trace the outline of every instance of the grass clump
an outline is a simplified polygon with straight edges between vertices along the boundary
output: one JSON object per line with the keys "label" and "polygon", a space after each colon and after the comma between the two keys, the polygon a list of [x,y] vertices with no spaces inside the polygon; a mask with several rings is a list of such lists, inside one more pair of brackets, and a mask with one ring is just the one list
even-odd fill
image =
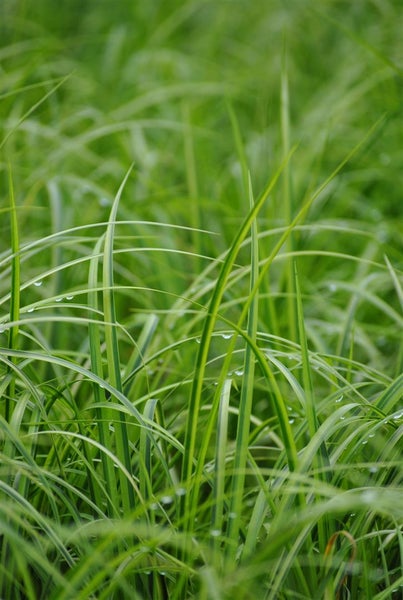
{"label": "grass clump", "polygon": [[368,3],[246,2],[119,3],[112,11],[108,3],[65,2],[56,13],[46,0],[34,6],[17,2],[2,5],[0,168],[2,181],[0,268],[0,597],[8,599],[243,599],[399,598],[402,590],[401,434],[403,411],[401,188],[401,75],[397,2],[389,0]]}

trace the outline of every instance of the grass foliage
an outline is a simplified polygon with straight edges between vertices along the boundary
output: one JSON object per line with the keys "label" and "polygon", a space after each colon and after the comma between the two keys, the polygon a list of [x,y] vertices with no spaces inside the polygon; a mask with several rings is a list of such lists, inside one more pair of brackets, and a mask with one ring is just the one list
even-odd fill
{"label": "grass foliage", "polygon": [[30,4],[16,0],[1,3],[0,166],[1,176],[0,307],[0,598],[18,600],[159,599],[243,600],[398,599],[403,585],[402,556],[403,294],[402,203],[402,117],[401,8],[396,0],[344,2],[187,0],[182,2],[63,2],[56,11],[50,0]]}

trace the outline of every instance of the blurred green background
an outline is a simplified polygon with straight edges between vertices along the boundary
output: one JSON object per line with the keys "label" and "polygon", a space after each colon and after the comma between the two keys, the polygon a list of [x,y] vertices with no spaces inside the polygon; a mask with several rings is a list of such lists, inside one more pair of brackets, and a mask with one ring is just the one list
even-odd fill
{"label": "blurred green background", "polygon": [[[57,176],[64,193],[67,213],[79,205],[80,218],[96,219],[102,194],[109,199],[132,160],[137,168],[132,210],[141,215],[158,216],[159,212],[181,222],[190,222],[187,198],[197,196],[201,208],[208,202],[208,211],[193,211],[191,225],[214,226],[218,214],[228,221],[239,217],[239,194],[233,192],[236,158],[226,102],[233,103],[246,146],[250,168],[257,194],[281,158],[279,106],[283,45],[287,53],[287,68],[290,90],[291,143],[300,143],[293,167],[295,204],[311,183],[334,167],[383,113],[387,117],[364,154],[356,159],[355,169],[338,190],[336,214],[376,221],[396,216],[400,210],[401,174],[399,111],[401,107],[401,3],[384,0],[346,2],[330,0],[315,2],[303,0],[227,1],[86,1],[6,1],[1,3],[1,103],[2,135],[7,134],[28,110],[52,88],[51,80],[69,75],[68,79],[51,97],[21,123],[6,145],[6,154],[27,191],[41,191],[48,180]],[[41,83],[36,89],[23,89]],[[194,168],[188,154],[193,153]]]}

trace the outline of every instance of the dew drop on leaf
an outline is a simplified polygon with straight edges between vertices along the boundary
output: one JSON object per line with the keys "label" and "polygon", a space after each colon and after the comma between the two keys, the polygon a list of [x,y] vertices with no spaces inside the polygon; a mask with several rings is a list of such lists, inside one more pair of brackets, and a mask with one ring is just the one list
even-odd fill
{"label": "dew drop on leaf", "polygon": [[161,501],[162,504],[167,505],[172,503],[173,501],[173,497],[168,495],[164,496],[162,496]]}
{"label": "dew drop on leaf", "polygon": [[226,340],[228,340],[232,338],[232,334],[230,333],[228,334],[222,334],[222,338]]}
{"label": "dew drop on leaf", "polygon": [[210,535],[213,537],[219,537],[221,534],[221,530],[219,529],[213,529],[210,531]]}

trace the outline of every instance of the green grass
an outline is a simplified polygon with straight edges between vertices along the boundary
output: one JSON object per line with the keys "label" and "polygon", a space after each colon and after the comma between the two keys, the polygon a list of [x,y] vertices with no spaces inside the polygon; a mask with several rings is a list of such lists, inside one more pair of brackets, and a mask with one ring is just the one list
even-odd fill
{"label": "green grass", "polygon": [[402,104],[401,9],[398,2],[225,1],[141,2],[64,2],[56,12],[50,0],[30,4],[15,0],[0,7],[0,178],[0,597],[6,600],[146,599],[256,600],[398,599],[402,589],[403,258],[402,229]]}

